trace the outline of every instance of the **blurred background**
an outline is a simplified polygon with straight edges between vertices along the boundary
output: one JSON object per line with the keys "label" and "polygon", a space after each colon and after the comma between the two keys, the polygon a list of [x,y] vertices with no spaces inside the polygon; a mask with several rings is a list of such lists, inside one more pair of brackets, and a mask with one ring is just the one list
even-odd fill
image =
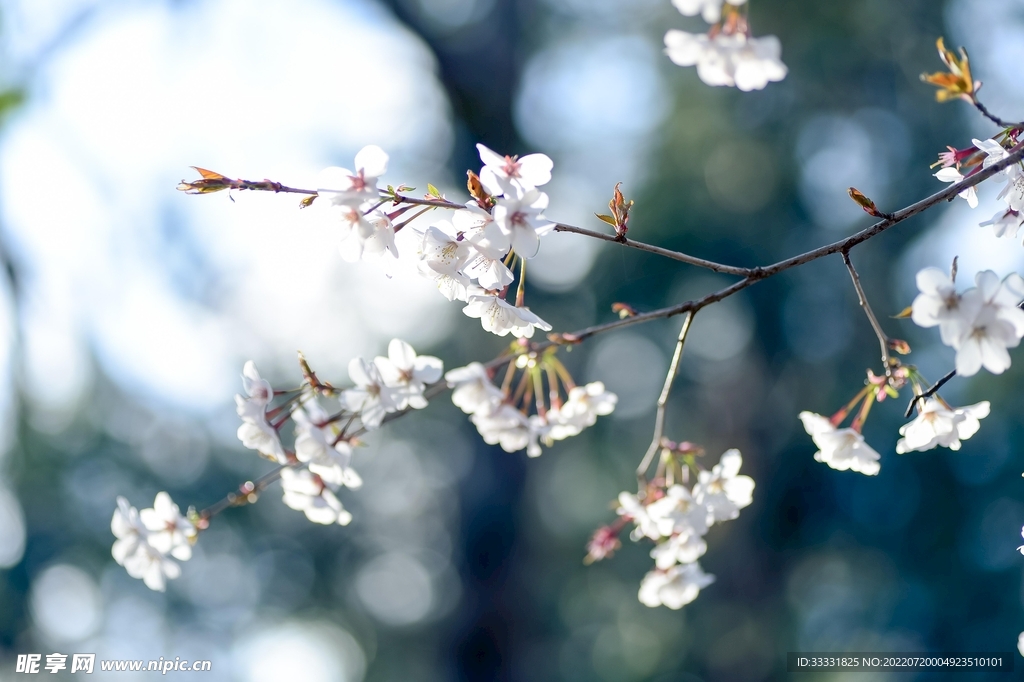
{"label": "blurred background", "polygon": [[[564,356],[577,381],[603,380],[621,398],[615,414],[534,460],[487,446],[446,398],[374,435],[354,459],[366,487],[340,496],[356,517],[350,527],[319,527],[283,505],[276,485],[258,504],[219,516],[165,594],[151,592],[111,560],[109,522],[119,493],[141,508],[166,489],[179,505],[204,507],[272,466],[239,446],[232,400],[243,361],[251,357],[277,386],[300,380],[294,352],[301,348],[322,377],[343,383],[349,358],[380,354],[394,335],[454,366],[494,357],[504,344],[420,282],[339,259],[336,234],[300,214],[291,195],[185,196],[174,189],[194,164],[235,176],[311,187],[321,167],[348,164],[363,144],[378,143],[392,155],[387,184],[436,185],[456,198],[480,141],[503,153],[545,152],[555,160],[550,217],[594,229],[616,181],[636,203],[629,236],[731,264],[765,264],[850,234],[870,221],[845,195],[852,184],[889,211],[940,189],[928,167],[939,151],[996,131],[964,103],[938,104],[918,73],[939,70],[934,38],[967,47],[988,108],[1008,119],[1024,118],[1024,0],[866,0],[808,3],[750,0],[754,33],[779,35],[789,76],[757,93],[707,87],[661,54],[665,28],[705,29],[661,0],[1,0],[0,255],[0,680],[13,679],[17,653],[95,652],[99,658],[210,659],[209,680],[345,682],[400,680],[782,680],[786,651],[1011,651],[1024,624],[1021,556],[1024,355],[1004,376],[953,380],[943,394],[956,405],[991,399],[994,412],[960,452],[894,453],[905,399],[876,407],[865,433],[882,457],[881,475],[871,478],[819,465],[796,415],[804,409],[831,414],[860,387],[866,367],[878,367],[877,346],[838,256],[787,272],[702,312],[690,336],[665,435],[706,445],[712,464],[727,447],[739,447],[758,488],[739,520],[713,528],[702,566],[718,580],[683,610],[650,609],[637,602],[638,581],[650,567],[649,546],[627,543],[614,559],[585,568],[583,547],[594,528],[614,517],[610,501],[633,485],[679,320],[659,322],[596,338]],[[552,235],[530,269],[529,306],[561,332],[612,319],[613,301],[649,310],[707,293],[732,280],[584,237]],[[989,184],[973,212],[960,200],[909,221],[852,253],[876,311],[887,318],[911,303],[916,270],[959,258],[965,282],[978,270],[1022,271],[1024,248],[976,225],[996,212],[998,187]],[[952,367],[953,352],[907,320],[885,320],[890,334],[910,341],[914,361],[933,381]]]}

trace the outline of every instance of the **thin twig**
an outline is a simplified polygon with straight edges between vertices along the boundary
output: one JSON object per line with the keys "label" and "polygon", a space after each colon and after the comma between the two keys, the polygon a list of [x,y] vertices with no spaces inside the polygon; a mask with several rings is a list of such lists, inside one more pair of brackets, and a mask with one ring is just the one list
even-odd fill
{"label": "thin twig", "polygon": [[883,368],[887,377],[891,377],[891,371],[889,351],[889,338],[882,329],[868,301],[860,281],[859,276],[850,259],[848,250],[843,250],[841,254],[844,262],[851,276],[852,281],[857,293],[860,305],[868,318],[880,345]]}
{"label": "thin twig", "polygon": [[203,519],[210,519],[230,507],[239,505],[239,500],[246,500],[250,494],[259,494],[272,483],[280,478],[283,470],[295,466],[297,463],[281,465],[254,481],[248,481],[240,485],[236,492],[232,492],[214,504],[199,512],[199,517]]}
{"label": "thin twig", "polygon": [[975,98],[973,101],[975,108],[984,116],[997,125],[1004,128],[1024,128],[1024,123],[1018,122],[1008,122],[992,114],[980,101]]}
{"label": "thin twig", "polygon": [[925,399],[934,395],[937,391],[957,374],[955,369],[949,372],[939,380],[932,386],[922,393],[914,396],[907,408],[905,414],[905,418],[910,418],[918,401]]}
{"label": "thin twig", "polygon": [[555,231],[582,235],[601,240],[618,244],[700,267],[716,272],[741,276],[747,276],[752,272],[750,268],[739,267],[722,264],[696,257],[687,254],[640,242],[626,238],[559,223],[555,227]]}
{"label": "thin twig", "polygon": [[638,483],[638,491],[642,496],[646,483],[646,473],[661,444],[664,433],[664,424],[665,410],[671,391],[672,385],[677,375],[683,349],[695,312],[689,312],[684,319],[678,337],[674,352],[661,393],[658,399],[653,437],[648,449],[636,472]]}

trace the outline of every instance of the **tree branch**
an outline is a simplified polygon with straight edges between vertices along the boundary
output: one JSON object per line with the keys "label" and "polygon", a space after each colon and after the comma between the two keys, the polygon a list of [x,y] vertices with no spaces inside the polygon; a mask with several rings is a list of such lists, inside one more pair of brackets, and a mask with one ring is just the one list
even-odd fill
{"label": "tree branch", "polygon": [[882,329],[876,317],[871,308],[861,284],[859,276],[849,257],[849,252],[845,250],[841,252],[843,260],[851,276],[852,281],[858,296],[859,302],[869,321],[879,342],[884,371],[887,377],[891,377],[891,371],[889,351],[889,338]]}
{"label": "tree branch", "polygon": [[695,313],[690,311],[684,319],[678,337],[674,352],[661,393],[658,399],[653,437],[648,449],[636,471],[638,483],[638,491],[642,493],[646,483],[646,474],[661,444],[664,433],[664,424],[665,410],[670,394],[673,383],[678,373],[678,369],[685,342]]}
{"label": "tree branch", "polygon": [[1018,122],[1008,122],[992,114],[978,99],[974,98],[973,103],[975,107],[980,113],[998,126],[1005,128],[1024,128],[1024,123]]}

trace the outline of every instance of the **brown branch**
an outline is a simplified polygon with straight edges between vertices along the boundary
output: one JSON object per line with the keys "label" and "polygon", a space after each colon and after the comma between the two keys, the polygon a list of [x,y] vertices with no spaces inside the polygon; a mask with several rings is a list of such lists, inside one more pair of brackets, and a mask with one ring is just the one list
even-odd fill
{"label": "brown branch", "polygon": [[949,372],[945,375],[932,386],[922,393],[914,396],[907,408],[905,414],[905,418],[910,418],[916,405],[922,400],[932,396],[944,385],[950,380],[955,377],[957,373],[955,369]]}
{"label": "brown branch", "polygon": [[662,442],[664,431],[664,425],[665,411],[673,383],[677,375],[683,349],[695,312],[690,312],[685,316],[680,330],[672,359],[665,380],[662,391],[658,397],[654,431],[650,445],[636,471],[638,483],[638,492],[642,494],[646,483],[646,474]]}
{"label": "brown branch", "polygon": [[975,97],[972,101],[974,106],[980,113],[998,126],[1005,128],[1024,128],[1024,122],[1008,122],[994,115]]}
{"label": "brown branch", "polygon": [[[670,384],[678,367],[682,344],[693,316],[702,308],[724,299],[762,280],[794,267],[837,253],[843,253],[900,223],[944,201],[951,200],[961,191],[977,185],[1024,158],[1024,141],[1011,149],[1006,158],[930,196],[892,214],[871,226],[847,238],[778,262],[768,266],[751,268],[743,279],[704,297],[607,323],[593,326],[575,332],[557,335],[558,341],[551,340],[531,345],[531,350],[538,351],[556,345],[579,343],[594,335],[658,319],[666,318],[689,312],[682,329],[666,386]],[[233,493],[200,513],[205,518],[209,518],[244,499],[251,493],[260,491],[279,477],[286,464],[252,482],[241,485],[238,494]],[[430,399],[449,389],[446,382],[442,380],[428,387],[424,395]],[[413,200],[408,202],[449,208],[462,207],[445,200]],[[386,423],[405,415],[411,410],[407,409],[386,415],[382,423]],[[927,392],[915,400],[932,394],[954,374],[950,373]],[[496,367],[510,360],[513,356],[501,356],[487,365]],[[353,433],[352,438],[365,432],[364,428]],[[405,197],[394,195],[397,200],[406,201]],[[664,387],[662,394],[667,402],[667,392]],[[278,191],[290,191],[289,187]],[[660,426],[663,430],[663,415]]]}
{"label": "brown branch", "polygon": [[606,234],[565,224],[560,223],[555,226],[555,231],[582,235],[601,240],[618,244],[700,267],[721,273],[742,276],[748,276],[751,272],[750,268],[739,267],[722,264],[696,257],[683,253],[613,235]]}
{"label": "brown branch", "polygon": [[844,262],[851,276],[852,281],[858,296],[859,304],[864,311],[880,344],[883,367],[886,376],[891,378],[891,369],[889,351],[889,338],[882,329],[868,301],[860,281],[859,276],[849,257],[849,252],[844,250],[841,254]]}

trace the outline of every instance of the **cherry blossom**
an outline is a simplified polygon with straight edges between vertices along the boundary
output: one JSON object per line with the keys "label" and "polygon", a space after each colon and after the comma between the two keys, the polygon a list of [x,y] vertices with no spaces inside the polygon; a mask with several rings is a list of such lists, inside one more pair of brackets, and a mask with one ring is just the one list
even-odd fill
{"label": "cherry blossom", "polygon": [[355,158],[355,172],[339,167],[330,167],[321,172],[317,184],[319,197],[334,206],[358,207],[365,202],[378,200],[379,194],[377,186],[378,178],[386,172],[389,159],[387,154],[377,145],[368,145],[358,152]]}
{"label": "cherry blossom", "polygon": [[197,533],[195,526],[187,519],[181,515],[178,507],[166,492],[161,492],[156,495],[153,508],[141,510],[139,518],[148,531],[147,542],[160,553],[185,561],[191,558],[191,544]]}
{"label": "cherry blossom", "polygon": [[453,389],[452,400],[454,404],[468,414],[488,414],[497,409],[504,399],[504,395],[499,388],[492,383],[485,367],[481,363],[475,362],[469,365],[451,370],[445,374],[445,379]]}
{"label": "cherry blossom", "polygon": [[527,191],[518,188],[514,195],[498,199],[493,211],[494,222],[506,238],[514,251],[523,258],[530,259],[537,255],[540,245],[540,237],[550,233],[556,225],[544,217],[543,212],[548,206],[548,195],[533,188]]}
{"label": "cherry blossom", "polygon": [[295,424],[295,453],[298,460],[307,464],[310,472],[319,476],[323,481],[335,485],[343,485],[353,489],[361,487],[362,479],[351,466],[352,448],[350,444],[338,438],[340,431],[336,422],[328,423],[329,415],[315,399],[310,399],[304,403],[303,407],[296,407],[291,414]]}
{"label": "cherry blossom", "polygon": [[286,468],[281,473],[284,504],[294,510],[303,511],[310,521],[326,525],[334,524],[347,525],[351,522],[352,516],[343,506],[321,477],[305,469]]}
{"label": "cherry blossom", "polygon": [[242,419],[242,423],[237,430],[237,436],[244,447],[255,450],[265,457],[283,464],[288,461],[276,428],[269,423],[265,412],[268,402],[273,398],[273,390],[269,383],[261,378],[254,362],[248,360],[243,367],[243,387],[248,397],[236,395],[236,412]]}
{"label": "cherry blossom", "polygon": [[929,267],[917,272],[916,283],[920,293],[913,301],[911,319],[921,327],[939,326],[943,344],[950,345],[955,344],[969,324],[968,318],[971,313],[961,305],[961,299],[950,276],[938,268]]}
{"label": "cherry blossom", "polygon": [[123,566],[131,577],[141,579],[151,590],[162,591],[166,590],[166,580],[179,577],[181,570],[179,565],[166,555],[170,554],[181,560],[188,560],[191,556],[191,542],[196,532],[191,523],[181,517],[167,493],[162,492],[157,495],[153,508],[138,511],[122,497],[117,498],[117,507],[112,518],[111,529],[116,538],[111,553],[117,563]]}
{"label": "cherry blossom", "polygon": [[[964,176],[955,167],[946,167],[941,169],[933,175],[942,182],[953,183],[957,183],[963,180]],[[968,187],[957,194],[962,198],[965,199],[971,208],[977,207],[978,203],[978,199],[975,187]]]}
{"label": "cherry blossom", "polygon": [[339,253],[346,262],[356,262],[367,257],[374,258],[389,253],[394,257],[398,256],[393,225],[388,217],[379,211],[365,213],[363,209],[349,206],[342,206],[336,210],[343,227],[343,236],[339,244]]}
{"label": "cherry blossom", "polygon": [[784,80],[788,70],[780,60],[781,44],[776,36],[749,38],[742,33],[728,34],[720,33],[713,37],[703,34],[694,34],[672,29],[665,34],[666,53],[673,62],[681,66],[696,66],[699,78],[710,86],[734,86],[743,91],[763,89],[768,83]]}
{"label": "cherry blossom", "polygon": [[937,398],[931,397],[919,402],[920,410],[914,421],[901,427],[899,433],[904,437],[897,442],[896,449],[897,453],[902,454],[913,451],[924,451],[940,446],[959,451],[962,441],[969,438],[980,429],[980,420],[990,413],[990,403],[986,401],[962,408],[952,408]]}
{"label": "cherry blossom", "polygon": [[1021,226],[1024,225],[1024,213],[1010,209],[998,211],[990,220],[980,223],[981,227],[991,226],[994,234],[997,238],[1006,237],[1015,238]]}
{"label": "cherry blossom", "polygon": [[1024,279],[1014,272],[1001,282],[993,271],[983,271],[976,275],[976,286],[962,294],[961,306],[968,321],[958,338],[951,344],[956,350],[956,370],[960,376],[973,376],[983,367],[995,375],[1009,368],[1011,361],[1008,349],[1018,346],[1024,334],[1024,312],[1018,306],[1024,298]]}
{"label": "cherry blossom", "polygon": [[349,377],[356,387],[345,390],[342,395],[348,409],[359,414],[364,428],[373,429],[379,427],[387,413],[398,409],[396,400],[401,400],[396,389],[387,386],[376,364],[360,358],[353,358],[348,365]]}
{"label": "cherry blossom", "polygon": [[657,544],[650,554],[655,559],[655,563],[658,569],[667,570],[677,563],[682,564],[693,563],[707,552],[707,543],[700,535],[689,533],[691,534],[678,534],[671,537],[666,541]]}
{"label": "cherry blossom", "polygon": [[145,543],[149,532],[145,525],[141,522],[138,510],[130,505],[125,497],[119,496],[117,500],[117,505],[111,523],[111,530],[116,538],[112,548],[112,556],[119,565],[124,565],[127,558],[135,554],[141,544]]}
{"label": "cherry blossom", "polygon": [[479,412],[472,415],[471,420],[478,430],[484,441],[490,445],[498,444],[507,452],[515,452],[527,448],[531,443],[531,437],[533,433],[529,419],[522,412],[507,404],[502,404],[499,408],[489,413]]}
{"label": "cherry blossom", "polygon": [[480,174],[480,181],[491,195],[515,195],[518,190],[527,191],[550,182],[553,163],[548,156],[539,153],[527,155],[521,158],[500,155],[480,143],[476,145],[482,162],[485,164]]}
{"label": "cherry blossom", "polygon": [[489,295],[470,295],[468,303],[462,310],[468,317],[480,319],[483,329],[499,336],[504,336],[511,332],[518,337],[532,338],[534,327],[546,331],[550,331],[552,326],[531,312],[528,308],[513,306],[500,297]]}
{"label": "cherry blossom", "polygon": [[702,471],[698,473],[698,481],[693,488],[693,494],[696,501],[708,509],[708,525],[737,518],[741,509],[751,504],[753,491],[755,484],[751,477],[738,474],[742,464],[742,456],[738,449],[730,449],[722,455],[718,464],[714,466],[710,472]]}
{"label": "cherry blossom", "polygon": [[423,395],[426,385],[440,381],[443,371],[443,364],[441,360],[432,356],[417,355],[411,345],[399,339],[392,339],[388,347],[388,358],[376,357],[374,362],[386,386],[394,390],[396,409],[412,408],[419,409],[425,408],[428,403]]}
{"label": "cherry blossom", "polygon": [[[693,16],[700,14],[705,21],[712,24],[717,22],[721,19],[722,9],[725,0],[672,0],[672,4],[677,8],[679,12],[685,16]],[[731,0],[727,3],[733,6],[739,6],[745,4],[747,0]]]}
{"label": "cherry blossom", "polygon": [[626,492],[621,492],[618,497],[619,506],[615,512],[621,516],[627,517],[637,525],[631,536],[635,541],[644,536],[654,540],[659,540],[663,537],[657,520],[648,513],[647,509],[640,501],[637,496]]}
{"label": "cherry blossom", "polygon": [[703,536],[707,532],[708,526],[709,511],[707,507],[695,500],[690,490],[680,485],[675,485],[668,488],[664,496],[647,505],[647,513],[657,525],[660,536],[669,537],[676,534]]}
{"label": "cherry blossom", "polygon": [[[1006,200],[1010,211],[1018,213],[1024,211],[1024,172],[1018,162],[1008,166],[999,173],[1007,178],[1007,183],[997,198]],[[987,168],[1007,158],[1010,154],[1002,145],[992,139],[982,140],[975,139],[971,142],[987,155],[982,167]]]}
{"label": "cherry blossom", "polygon": [[852,428],[837,429],[828,418],[804,410],[799,416],[807,432],[820,450],[813,455],[815,460],[826,464],[834,469],[843,471],[850,470],[869,475],[877,475],[880,469],[880,455],[865,443],[863,436]]}
{"label": "cherry blossom", "polygon": [[473,250],[468,242],[461,240],[458,232],[451,222],[441,221],[429,227],[424,231],[422,243],[420,250],[422,265],[432,273],[449,276],[458,274],[472,254]]}
{"label": "cherry blossom", "polygon": [[614,393],[608,392],[602,382],[592,382],[584,386],[576,386],[569,390],[568,399],[560,408],[549,410],[547,418],[551,426],[550,436],[556,441],[579,434],[583,429],[595,424],[597,417],[611,414],[617,403],[618,398]]}
{"label": "cherry blossom", "polygon": [[649,607],[664,606],[676,610],[696,599],[700,590],[714,582],[714,575],[705,574],[697,562],[673,566],[666,571],[655,570],[648,573],[642,580],[638,596],[640,602]]}

